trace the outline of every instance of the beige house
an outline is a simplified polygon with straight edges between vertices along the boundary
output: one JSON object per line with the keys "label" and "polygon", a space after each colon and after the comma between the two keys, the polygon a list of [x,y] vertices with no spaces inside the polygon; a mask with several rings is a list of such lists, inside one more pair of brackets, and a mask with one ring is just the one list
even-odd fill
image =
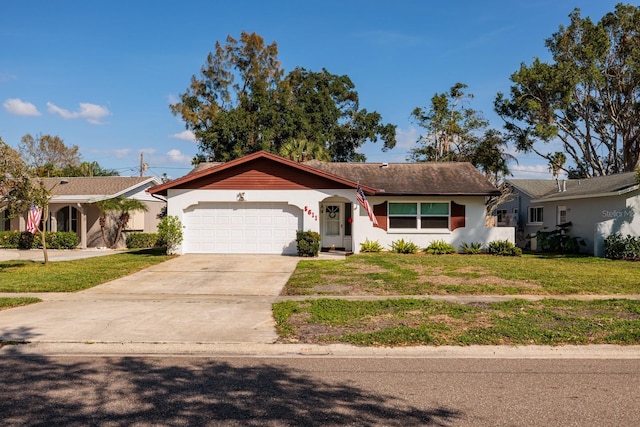
{"label": "beige house", "polygon": [[[153,177],[129,177],[109,176],[107,177],[87,177],[43,178],[46,188],[50,189],[52,196],[49,207],[50,213],[47,224],[47,230],[56,231],[72,231],[78,234],[81,248],[104,246],[99,222],[100,212],[95,203],[102,200],[120,197],[141,200],[147,207],[147,212],[132,212],[131,218],[125,231],[130,232],[156,232],[159,220],[158,216],[166,205],[164,198],[150,195],[146,190],[161,183],[160,180]],[[16,218],[8,218],[4,207],[0,206],[0,230],[15,230],[22,231],[26,230],[27,218],[26,214]],[[113,214],[108,220],[107,230],[111,232],[115,231]],[[125,242],[123,237],[117,246],[124,246]]]}

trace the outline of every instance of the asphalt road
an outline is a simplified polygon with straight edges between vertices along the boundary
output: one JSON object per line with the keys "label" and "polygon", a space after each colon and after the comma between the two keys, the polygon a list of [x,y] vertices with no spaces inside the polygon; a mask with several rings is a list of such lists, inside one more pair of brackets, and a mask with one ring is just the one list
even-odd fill
{"label": "asphalt road", "polygon": [[0,412],[3,425],[203,425],[226,426],[408,426],[419,425],[464,426],[640,426],[640,359],[622,360],[575,360],[323,358],[250,358],[180,357],[14,356],[0,356]]}

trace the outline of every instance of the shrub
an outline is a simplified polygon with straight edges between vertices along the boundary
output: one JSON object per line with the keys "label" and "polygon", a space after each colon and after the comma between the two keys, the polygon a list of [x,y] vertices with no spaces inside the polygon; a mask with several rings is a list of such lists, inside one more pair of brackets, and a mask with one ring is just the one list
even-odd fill
{"label": "shrub", "polygon": [[319,255],[320,249],[320,234],[316,232],[312,231],[308,231],[298,230],[296,238],[297,246],[297,252],[298,256],[307,257],[315,257]]}
{"label": "shrub", "polygon": [[605,253],[605,257],[611,259],[636,259],[640,258],[640,237],[636,237],[629,235],[623,237],[620,233],[616,233],[607,237],[604,243]]}
{"label": "shrub", "polygon": [[489,242],[487,250],[489,254],[501,256],[522,256],[522,250],[514,245],[514,244],[507,240],[498,240]]}
{"label": "shrub", "polygon": [[27,231],[24,231],[19,233],[18,248],[23,250],[32,249],[32,248],[34,244],[34,235]]}
{"label": "shrub", "polygon": [[361,245],[360,251],[362,252],[379,253],[382,249],[382,247],[378,241],[369,241],[367,238],[364,243],[361,243],[360,247]]}
{"label": "shrub", "polygon": [[132,233],[127,236],[126,243],[128,249],[149,248],[158,246],[159,239],[157,233],[145,233],[135,232],[137,233]]}
{"label": "shrub", "polygon": [[[35,249],[42,248],[41,239],[41,232],[37,231],[34,235],[27,231],[20,232],[14,231],[9,231],[5,232],[0,232],[0,247],[6,248],[31,249]],[[79,238],[75,232],[56,232],[46,231],[46,243],[48,249],[75,249],[79,243]]]}
{"label": "shrub", "polygon": [[472,242],[468,244],[467,242],[463,242],[460,247],[460,252],[466,254],[480,254],[482,251],[482,243],[474,242]]}
{"label": "shrub", "polygon": [[573,223],[569,222],[558,226],[552,231],[540,230],[535,234],[537,241],[539,250],[547,252],[566,254],[577,254],[580,250],[580,246],[586,246],[584,239],[574,236],[570,236],[569,231]]}
{"label": "shrub", "polygon": [[158,231],[157,235],[158,239],[156,246],[166,246],[166,252],[169,254],[174,253],[177,248],[177,246],[181,244],[183,240],[182,224],[177,216],[164,216],[161,220],[158,226]]}
{"label": "shrub", "polygon": [[[79,238],[75,232],[47,232],[46,237],[46,242],[47,248],[52,249],[74,249],[78,246],[79,242]],[[39,232],[37,232],[34,241],[34,246],[41,247],[41,236]]]}
{"label": "shrub", "polygon": [[395,253],[404,254],[413,254],[417,253],[419,249],[417,245],[410,241],[406,241],[403,239],[392,242],[391,247],[391,251]]}
{"label": "shrub", "polygon": [[14,249],[18,247],[20,233],[15,231],[4,231],[0,233],[0,247],[5,248],[10,248]]}
{"label": "shrub", "polygon": [[431,242],[431,244],[423,250],[427,253],[435,255],[448,254],[456,253],[456,248],[449,243],[442,240],[438,240]]}

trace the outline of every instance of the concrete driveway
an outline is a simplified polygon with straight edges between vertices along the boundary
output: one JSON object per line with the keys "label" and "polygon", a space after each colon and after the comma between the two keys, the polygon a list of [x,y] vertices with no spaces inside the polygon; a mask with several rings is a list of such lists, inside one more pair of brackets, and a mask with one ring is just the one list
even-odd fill
{"label": "concrete driveway", "polygon": [[271,305],[294,270],[299,258],[274,255],[184,255],[123,278],[78,293],[53,295],[43,302],[0,312],[0,340],[40,342],[81,343],[273,343],[277,337],[271,312]]}

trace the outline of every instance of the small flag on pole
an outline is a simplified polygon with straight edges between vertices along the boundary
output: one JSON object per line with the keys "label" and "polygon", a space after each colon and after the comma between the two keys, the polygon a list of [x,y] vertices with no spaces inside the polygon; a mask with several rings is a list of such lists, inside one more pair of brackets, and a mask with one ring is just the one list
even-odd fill
{"label": "small flag on pole", "polygon": [[27,229],[31,234],[35,234],[38,231],[41,218],[42,218],[42,211],[36,205],[31,205],[31,207],[28,214]]}
{"label": "small flag on pole", "polygon": [[368,215],[370,220],[372,221],[375,226],[378,226],[378,222],[368,201],[364,193],[358,183],[356,194],[356,199],[360,204],[366,211]]}

